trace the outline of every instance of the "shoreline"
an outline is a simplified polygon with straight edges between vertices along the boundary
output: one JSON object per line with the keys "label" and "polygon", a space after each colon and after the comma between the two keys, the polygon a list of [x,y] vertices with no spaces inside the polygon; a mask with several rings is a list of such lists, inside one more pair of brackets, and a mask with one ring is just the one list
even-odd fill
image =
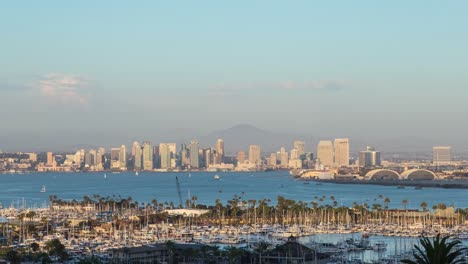
{"label": "shoreline", "polygon": [[432,188],[455,189],[468,189],[468,181],[458,181],[436,180],[429,181],[413,180],[334,180],[314,179],[310,179],[298,178],[299,180],[307,182],[312,181],[319,183],[347,184],[354,184],[375,185],[386,186],[409,187]]}

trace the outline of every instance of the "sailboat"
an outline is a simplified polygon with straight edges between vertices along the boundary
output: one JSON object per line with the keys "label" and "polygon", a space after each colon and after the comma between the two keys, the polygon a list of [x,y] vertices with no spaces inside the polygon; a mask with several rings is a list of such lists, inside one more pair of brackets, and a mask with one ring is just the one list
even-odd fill
{"label": "sailboat", "polygon": [[40,192],[43,193],[47,192],[46,191],[46,187],[47,186],[43,185]]}
{"label": "sailboat", "polygon": [[107,177],[106,172],[104,175],[104,179],[108,178]]}
{"label": "sailboat", "polygon": [[137,170],[135,173],[135,176],[138,176],[139,174]]}

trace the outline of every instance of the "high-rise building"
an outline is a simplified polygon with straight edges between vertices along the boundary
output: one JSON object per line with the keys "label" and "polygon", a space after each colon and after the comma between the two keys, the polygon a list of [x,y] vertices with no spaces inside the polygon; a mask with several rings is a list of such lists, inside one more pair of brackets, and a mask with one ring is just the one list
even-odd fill
{"label": "high-rise building", "polygon": [[121,145],[120,150],[119,163],[120,161],[120,169],[122,170],[126,170],[126,166],[127,156],[126,147],[125,145]]}
{"label": "high-rise building", "polygon": [[243,151],[239,151],[237,155],[237,163],[240,164],[244,163],[245,161],[245,152]]}
{"label": "high-rise building", "polygon": [[54,164],[54,160],[53,153],[51,152],[47,152],[47,165],[52,166]]}
{"label": "high-rise building", "polygon": [[135,141],[132,145],[132,156],[134,164],[134,170],[136,170],[137,171],[142,169],[142,149],[139,143],[140,142]]}
{"label": "high-rise building", "polygon": [[163,143],[162,142],[159,146],[160,155],[161,161],[161,169],[167,169],[171,168],[171,154],[169,144]]}
{"label": "high-rise building", "polygon": [[341,139],[335,139],[334,144],[334,146],[335,164],[340,167],[343,166],[349,166],[349,161],[350,157],[349,156],[350,148],[349,143],[349,139],[345,138]]}
{"label": "high-rise building", "polygon": [[97,165],[97,151],[95,149],[91,149],[90,151],[89,149],[89,153],[91,156],[91,163],[93,166]]}
{"label": "high-rise building", "polygon": [[305,142],[303,141],[294,141],[293,146],[294,144],[294,149],[297,149],[299,157],[300,159],[301,157],[301,156],[305,154]]}
{"label": "high-rise building", "polygon": [[334,162],[334,154],[333,145],[332,141],[326,140],[325,141],[321,141],[318,143],[317,152],[317,158],[319,161],[321,165],[327,166],[329,167],[333,166]]}
{"label": "high-rise building", "polygon": [[37,162],[37,153],[27,153],[29,157],[29,160],[33,162]]}
{"label": "high-rise building", "polygon": [[99,148],[97,152],[96,163],[99,167],[100,165],[102,170],[103,169],[103,165],[105,154],[105,149],[101,147],[102,148]]}
{"label": "high-rise building", "polygon": [[190,164],[191,168],[199,168],[199,145],[198,141],[194,140],[192,140],[189,147],[190,153]]}
{"label": "high-rise building", "polygon": [[259,145],[250,145],[249,148],[249,162],[253,164],[257,164],[257,165],[261,164],[261,149]]}
{"label": "high-rise building", "polygon": [[287,151],[286,151],[284,147],[281,147],[280,150],[279,154],[280,166],[284,168],[288,167],[289,161],[289,155]]}
{"label": "high-rise building", "polygon": [[216,164],[218,163],[214,163],[213,158],[212,152],[213,154],[213,152],[211,148],[208,148],[203,150],[203,157],[204,167],[208,169],[211,164]]}
{"label": "high-rise building", "polygon": [[120,167],[120,154],[121,148],[112,148],[111,151],[111,169],[119,169]]}
{"label": "high-rise building", "polygon": [[270,166],[275,167],[276,167],[277,163],[277,155],[276,153],[272,153],[270,156],[269,160],[268,162]]}
{"label": "high-rise building", "polygon": [[295,160],[300,159],[300,157],[299,150],[295,148],[291,150],[290,153],[290,158],[291,160]]}
{"label": "high-rise building", "polygon": [[154,147],[153,145],[153,168],[160,168],[160,154],[159,145],[155,145]]}
{"label": "high-rise building", "polygon": [[190,159],[189,150],[186,145],[187,144],[181,144],[180,157],[180,163],[182,167],[186,167],[190,165]]}
{"label": "high-rise building", "polygon": [[224,162],[225,151],[224,150],[224,140],[220,139],[218,139],[216,143],[215,156],[214,154],[213,160],[214,158],[213,163],[216,164],[220,164]]}
{"label": "high-rise building", "polygon": [[364,151],[360,151],[359,156],[359,166],[362,167],[372,167],[381,166],[381,155],[379,151],[375,151],[375,149],[371,147],[368,146],[366,150]]}
{"label": "high-rise building", "polygon": [[433,148],[433,164],[436,165],[446,165],[451,163],[452,159],[452,148],[449,146],[436,146],[434,147]]}
{"label": "high-rise building", "polygon": [[153,166],[153,149],[151,143],[147,141],[146,140],[143,144],[143,169],[146,171],[152,171],[154,167]]}

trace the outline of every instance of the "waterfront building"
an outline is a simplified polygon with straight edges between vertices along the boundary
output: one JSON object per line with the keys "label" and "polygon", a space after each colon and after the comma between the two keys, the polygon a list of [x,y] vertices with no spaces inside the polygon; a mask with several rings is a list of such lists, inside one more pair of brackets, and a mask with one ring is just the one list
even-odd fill
{"label": "waterfront building", "polygon": [[27,153],[29,157],[29,160],[32,162],[37,162],[37,153]]}
{"label": "waterfront building", "polygon": [[374,167],[381,166],[381,155],[379,151],[377,151],[372,147],[368,146],[366,150],[364,151],[360,151],[359,156],[359,166],[362,167]]}
{"label": "waterfront building", "polygon": [[220,139],[218,139],[216,143],[216,154],[214,158],[214,164],[220,164],[224,162],[224,157],[225,153],[224,146],[224,140]]}
{"label": "waterfront building", "polygon": [[245,152],[243,151],[239,151],[237,155],[237,161],[238,165],[240,163],[244,163],[246,158],[245,157]]}
{"label": "waterfront building", "polygon": [[288,167],[289,163],[289,157],[288,153],[283,146],[282,148],[281,146],[279,154],[280,166],[284,168]]}
{"label": "waterfront building", "polygon": [[349,140],[348,138],[345,138],[341,139],[336,139],[335,138],[334,145],[335,164],[339,167],[345,166],[349,166],[349,159],[350,161],[349,153],[350,151]]}
{"label": "waterfront building", "polygon": [[120,154],[119,158],[120,168],[122,170],[126,170],[127,167],[126,166],[127,157],[126,146],[121,144],[120,151],[119,155]]}
{"label": "waterfront building", "polygon": [[293,143],[294,147],[298,152],[299,158],[301,158],[301,156],[305,154],[305,142],[303,141],[294,141]]}
{"label": "waterfront building", "polygon": [[276,167],[277,163],[277,153],[272,153],[270,156],[269,161],[269,165],[273,167]]}
{"label": "waterfront building", "polygon": [[181,144],[180,159],[180,163],[182,167],[186,167],[190,165],[190,162],[189,151],[186,145],[187,144]]}
{"label": "waterfront building", "polygon": [[209,168],[211,164],[222,164],[220,163],[215,162],[217,156],[214,156],[211,148],[208,148],[203,150],[203,160],[204,166],[205,168]]}
{"label": "waterfront building", "polygon": [[53,153],[51,152],[47,152],[47,163],[45,163],[49,166],[53,166],[54,162],[54,160]]}
{"label": "waterfront building", "polygon": [[440,165],[447,165],[451,163],[452,161],[452,153],[451,155],[452,150],[450,146],[437,146],[433,147],[433,164],[437,166]]}
{"label": "waterfront building", "polygon": [[101,147],[102,148],[99,148],[97,152],[96,163],[100,169],[103,169],[104,166],[103,165],[105,154],[105,149]]}
{"label": "waterfront building", "polygon": [[198,141],[194,140],[192,140],[189,147],[190,153],[190,167],[193,168],[199,168],[199,145]]}
{"label": "waterfront building", "polygon": [[91,153],[86,153],[85,156],[85,167],[88,168],[92,166],[92,158]]}
{"label": "waterfront building", "polygon": [[334,162],[334,152],[333,145],[332,141],[327,140],[323,140],[318,143],[317,152],[317,159],[319,160],[320,164],[324,166],[329,167],[333,166]]}
{"label": "waterfront building", "polygon": [[119,169],[120,167],[120,153],[121,149],[119,148],[112,148],[111,151],[110,155],[111,161],[111,169]]}
{"label": "waterfront building", "polygon": [[162,144],[159,144],[160,157],[161,161],[161,169],[167,169],[171,168],[171,154],[169,144],[164,143],[160,143]]}
{"label": "waterfront building", "polygon": [[151,143],[147,141],[146,140],[143,144],[143,169],[146,171],[151,171],[154,169],[153,164],[153,149]]}
{"label": "waterfront building", "polygon": [[249,148],[249,162],[253,164],[257,164],[257,165],[261,164],[261,149],[259,145],[250,145]]}
{"label": "waterfront building", "polygon": [[142,156],[143,154],[142,149],[139,143],[140,142],[135,141],[132,146],[132,153],[134,164],[134,170],[136,170],[137,171],[142,169]]}
{"label": "waterfront building", "polygon": [[94,166],[97,164],[97,151],[95,149],[91,149],[90,148],[89,153],[91,157],[91,165]]}
{"label": "waterfront building", "polygon": [[159,145],[154,145],[153,148],[153,168],[160,168],[160,152]]}
{"label": "waterfront building", "polygon": [[291,150],[290,153],[290,160],[293,160],[300,159],[300,155],[301,155],[298,149],[295,148]]}

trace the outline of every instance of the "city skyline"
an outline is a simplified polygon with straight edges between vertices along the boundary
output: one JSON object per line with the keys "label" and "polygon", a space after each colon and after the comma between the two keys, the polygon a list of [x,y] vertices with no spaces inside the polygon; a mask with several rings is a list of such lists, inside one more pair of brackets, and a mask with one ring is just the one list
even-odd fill
{"label": "city skyline", "polygon": [[55,147],[103,142],[108,145],[144,138],[154,141],[174,140],[168,136],[200,136],[239,124],[249,124],[278,133],[296,133],[321,138],[338,138],[345,135],[357,141],[392,139],[402,142],[401,151],[416,139],[420,142],[431,141],[430,145],[455,145],[467,148],[468,123],[460,121],[468,114],[463,100],[468,96],[468,80],[464,73],[468,67],[466,2],[395,1],[382,3],[363,1],[348,3],[321,2],[273,3],[248,2],[224,3],[215,2],[178,4],[174,2],[144,2],[137,6],[130,3],[83,1],[71,4],[58,1],[43,1],[25,6],[16,2],[4,3],[0,20],[0,28],[3,32],[0,67],[0,103],[8,120],[0,131],[0,149]]}

